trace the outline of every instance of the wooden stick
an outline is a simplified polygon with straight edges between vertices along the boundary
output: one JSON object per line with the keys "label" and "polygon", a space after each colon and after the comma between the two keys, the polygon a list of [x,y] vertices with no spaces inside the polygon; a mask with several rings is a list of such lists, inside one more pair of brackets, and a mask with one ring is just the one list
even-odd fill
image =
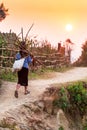
{"label": "wooden stick", "polygon": [[25,40],[25,42],[30,31],[34,24],[34,22],[29,29],[26,35]]}
{"label": "wooden stick", "polygon": [[24,41],[23,36],[23,28],[21,28],[22,37],[22,41]]}

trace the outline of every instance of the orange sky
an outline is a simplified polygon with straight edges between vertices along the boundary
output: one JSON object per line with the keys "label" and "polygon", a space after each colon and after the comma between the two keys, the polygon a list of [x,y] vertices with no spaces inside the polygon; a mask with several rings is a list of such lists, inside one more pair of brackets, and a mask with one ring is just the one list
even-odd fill
{"label": "orange sky", "polygon": [[[86,40],[87,36],[87,30],[86,32],[87,24],[87,15],[86,17],[87,9],[87,0],[0,0],[0,3],[4,2],[5,7],[9,8],[9,14],[6,18],[6,19],[1,22],[0,25],[0,31],[3,32],[9,32],[10,29],[12,29],[12,31],[17,33],[18,34],[20,33],[21,29],[22,26],[24,30],[24,34],[26,33],[33,22],[34,22],[34,25],[30,33],[30,35],[38,35],[37,39],[48,39],[52,44],[53,45],[58,45],[56,44],[60,41],[64,42],[67,38],[70,38],[75,44],[77,49],[76,50],[77,53],[80,54],[79,48],[80,44],[84,42]],[[73,28],[73,29],[71,32],[67,32],[65,29],[66,24],[68,24],[68,23],[72,24]]]}

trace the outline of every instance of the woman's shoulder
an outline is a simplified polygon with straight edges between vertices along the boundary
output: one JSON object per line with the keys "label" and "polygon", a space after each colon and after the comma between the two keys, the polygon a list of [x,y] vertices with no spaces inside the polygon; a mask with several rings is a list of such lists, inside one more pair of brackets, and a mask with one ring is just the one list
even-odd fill
{"label": "woman's shoulder", "polygon": [[26,62],[31,62],[32,60],[32,59],[29,54],[25,59],[28,61]]}
{"label": "woman's shoulder", "polygon": [[20,53],[18,52],[16,55],[16,59],[20,59],[21,57]]}
{"label": "woman's shoulder", "polygon": [[25,57],[27,58],[31,58],[31,56],[29,55],[27,56]]}

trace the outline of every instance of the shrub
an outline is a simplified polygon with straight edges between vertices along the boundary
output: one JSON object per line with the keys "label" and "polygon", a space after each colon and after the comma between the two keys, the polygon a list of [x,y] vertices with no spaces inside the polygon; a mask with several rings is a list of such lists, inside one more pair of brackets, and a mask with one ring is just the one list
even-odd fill
{"label": "shrub", "polygon": [[81,115],[84,115],[86,113],[87,107],[87,90],[84,86],[82,82],[79,82],[75,84],[67,87],[68,93],[69,91],[70,99],[69,97],[70,103],[72,107],[72,108],[76,109],[74,108],[78,108],[79,111]]}
{"label": "shrub", "polygon": [[58,107],[64,110],[64,111],[68,111],[67,110],[72,113],[72,115],[74,114],[78,111],[80,115],[84,116],[82,115],[86,114],[87,110],[87,90],[84,86],[83,82],[78,82],[76,83],[75,83],[71,85],[70,85],[65,88],[64,87],[60,88],[60,91],[58,91],[58,99],[55,99],[53,103],[53,105]]}
{"label": "shrub", "polygon": [[63,130],[65,129],[61,126],[58,130]]}
{"label": "shrub", "polygon": [[69,104],[69,102],[67,92],[65,88],[63,86],[58,92],[59,98],[55,100],[54,99],[53,105],[58,107],[64,110],[66,110],[68,108]]}
{"label": "shrub", "polygon": [[83,126],[83,130],[87,130],[87,124]]}

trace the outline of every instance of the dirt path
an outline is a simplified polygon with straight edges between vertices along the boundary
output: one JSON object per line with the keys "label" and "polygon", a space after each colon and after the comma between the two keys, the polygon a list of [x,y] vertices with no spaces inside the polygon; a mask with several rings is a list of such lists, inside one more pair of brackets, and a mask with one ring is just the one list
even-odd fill
{"label": "dirt path", "polygon": [[44,80],[46,79],[40,80],[42,79],[36,80],[30,80],[29,83],[29,90],[31,91],[29,95],[24,95],[23,92],[23,87],[20,88],[19,93],[19,97],[17,100],[14,96],[14,92],[16,84],[17,83],[9,82],[4,82],[3,84],[4,92],[3,90],[3,95],[0,95],[0,117],[9,110],[12,109],[14,109],[22,104],[23,104],[28,101],[32,102],[33,101],[37,99],[44,91],[44,90],[52,84],[57,83],[61,83],[73,81],[86,79],[87,77],[87,67],[83,68],[84,67],[78,67],[63,73],[56,73],[53,78],[48,79]]}

